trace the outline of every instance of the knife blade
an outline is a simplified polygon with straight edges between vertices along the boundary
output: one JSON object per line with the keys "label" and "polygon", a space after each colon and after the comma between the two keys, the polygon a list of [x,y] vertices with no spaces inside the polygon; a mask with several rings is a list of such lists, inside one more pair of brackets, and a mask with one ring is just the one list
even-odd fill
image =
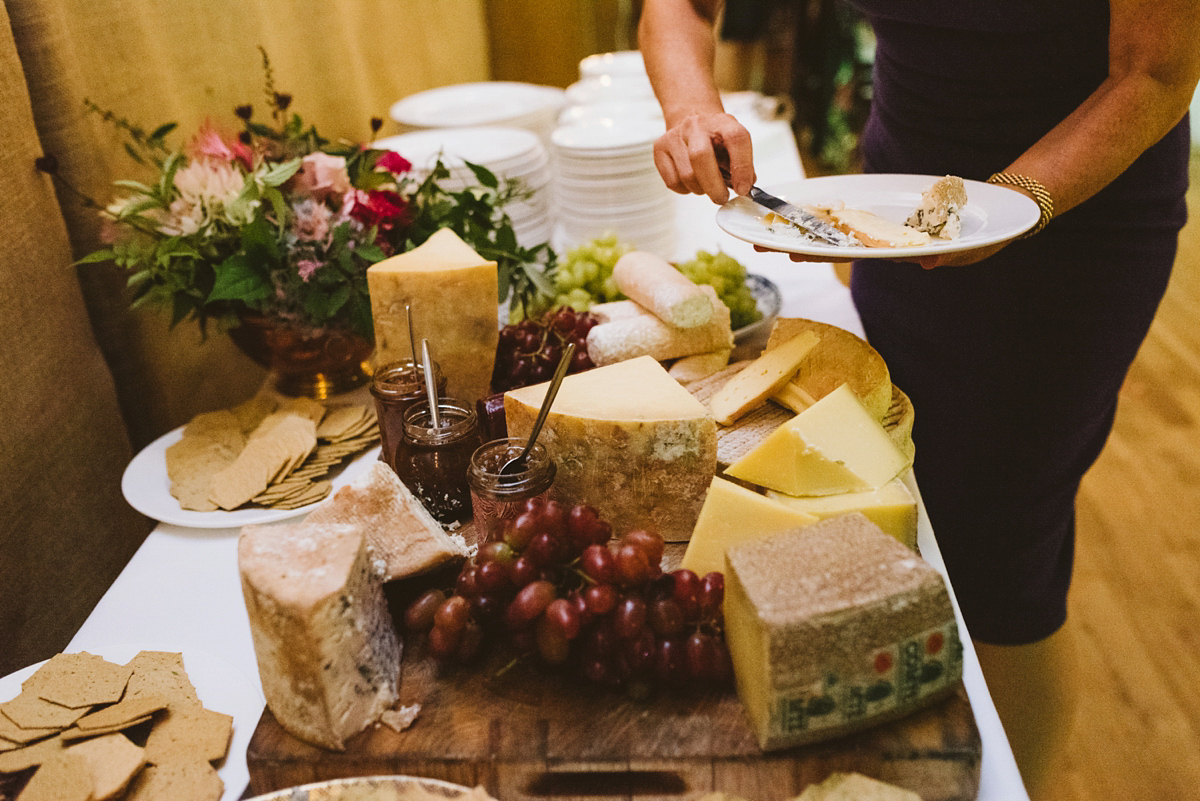
{"label": "knife blade", "polygon": [[[782,217],[802,230],[827,243],[839,246],[850,246],[860,244],[855,238],[846,234],[814,214],[766,192],[760,188],[752,185],[747,197],[757,204]],[[719,170],[727,185],[732,186],[730,173],[724,163],[719,163]]]}

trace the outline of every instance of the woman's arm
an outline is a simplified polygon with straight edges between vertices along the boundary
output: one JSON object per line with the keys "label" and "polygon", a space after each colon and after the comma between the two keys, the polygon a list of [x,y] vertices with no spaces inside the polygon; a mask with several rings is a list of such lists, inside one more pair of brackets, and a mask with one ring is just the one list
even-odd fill
{"label": "woman's arm", "polygon": [[715,23],[723,4],[722,0],[645,0],[639,25],[639,45],[667,125],[667,133],[655,143],[654,156],[656,165],[667,186],[676,192],[706,194],[717,204],[728,200],[728,190],[718,170],[718,149],[727,154],[733,187],[738,194],[746,194],[755,180],[750,135],[736,119],[724,112],[713,75],[715,44]]}
{"label": "woman's arm", "polygon": [[[1020,156],[1004,171],[1028,176],[1044,184],[1053,200],[1056,215],[1078,205],[1104,188],[1181,120],[1188,108],[1200,76],[1200,0],[1110,0],[1109,76],[1079,107]],[[922,267],[973,263],[999,250],[995,247],[946,256],[921,259]]]}

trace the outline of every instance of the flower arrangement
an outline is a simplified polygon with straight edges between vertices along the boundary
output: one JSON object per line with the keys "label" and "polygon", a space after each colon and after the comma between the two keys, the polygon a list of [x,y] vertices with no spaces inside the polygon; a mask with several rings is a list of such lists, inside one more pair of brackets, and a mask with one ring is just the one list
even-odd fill
{"label": "flower arrangement", "polygon": [[[251,105],[236,107],[241,129],[231,136],[207,121],[182,149],[172,150],[165,140],[178,126],[169,123],[149,132],[89,103],[90,107],[128,134],[127,153],[157,174],[153,182],[117,181],[124,194],[103,208],[108,246],[83,258],[80,263],[113,262],[128,270],[134,306],[152,304],[170,308],[173,322],[216,319],[223,328],[236,327],[241,316],[250,313],[310,329],[341,328],[371,340],[374,334],[365,271],[374,262],[420,244],[441,227],[450,227],[483,256],[499,263],[501,302],[512,291],[521,298],[535,294],[553,272],[556,259],[548,244],[522,248],[502,207],[526,192],[519,184],[501,180],[480,165],[469,165],[479,185],[448,192],[438,184],[451,173],[441,162],[421,181],[408,174],[412,165],[399,154],[354,143],[329,141],[290,110],[292,96],[276,91],[265,51],[263,59],[271,124],[257,122]],[[371,120],[372,135],[383,125],[379,118]]]}

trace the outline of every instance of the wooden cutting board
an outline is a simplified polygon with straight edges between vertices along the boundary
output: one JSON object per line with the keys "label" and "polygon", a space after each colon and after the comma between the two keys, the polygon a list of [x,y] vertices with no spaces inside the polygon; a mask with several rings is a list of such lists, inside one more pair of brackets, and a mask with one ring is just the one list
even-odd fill
{"label": "wooden cutting board", "polygon": [[[485,788],[500,801],[572,801],[576,799],[620,799],[690,801],[717,789],[753,801],[785,801],[834,772],[856,771],[913,790],[926,801],[967,801],[977,796],[982,745],[965,689],[903,720],[826,743],[765,754],[759,748],[734,690],[673,689],[647,701],[632,701],[622,690],[604,688],[520,662],[506,670],[508,656],[497,653],[477,666],[443,669],[425,655],[418,641],[406,641],[401,680],[401,705],[420,704],[420,714],[411,727],[400,734],[384,726],[370,728],[351,740],[344,752],[327,751],[291,737],[266,709],[252,737],[247,754],[251,795],[330,778],[388,774],[417,775]],[[392,597],[394,616],[403,607]]]}

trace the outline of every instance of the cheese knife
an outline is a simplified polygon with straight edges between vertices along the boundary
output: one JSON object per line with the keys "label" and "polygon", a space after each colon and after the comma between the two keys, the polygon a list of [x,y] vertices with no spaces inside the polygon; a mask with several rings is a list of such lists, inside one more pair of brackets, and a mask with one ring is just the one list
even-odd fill
{"label": "cheese knife", "polygon": [[[792,224],[825,243],[840,246],[858,245],[858,241],[812,213],[764,191],[756,186],[752,186],[747,196],[755,203],[782,217]],[[726,183],[732,187],[730,174],[725,166],[721,165],[720,172]]]}

